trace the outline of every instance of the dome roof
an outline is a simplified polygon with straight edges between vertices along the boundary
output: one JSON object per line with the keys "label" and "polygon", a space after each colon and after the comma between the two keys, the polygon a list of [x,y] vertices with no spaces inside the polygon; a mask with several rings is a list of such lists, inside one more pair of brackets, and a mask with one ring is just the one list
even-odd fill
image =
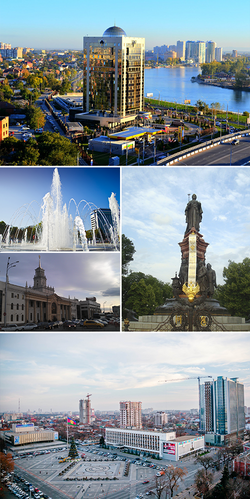
{"label": "dome roof", "polygon": [[107,28],[103,34],[103,36],[127,36],[124,30],[119,27],[115,26]]}

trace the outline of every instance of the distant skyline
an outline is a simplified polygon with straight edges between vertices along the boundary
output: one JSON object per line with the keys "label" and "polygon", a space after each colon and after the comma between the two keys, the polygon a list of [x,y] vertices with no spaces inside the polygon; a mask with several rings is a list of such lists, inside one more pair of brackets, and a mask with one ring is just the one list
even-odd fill
{"label": "distant skyline", "polygon": [[47,285],[55,288],[55,293],[66,298],[77,298],[84,301],[88,297],[95,296],[102,309],[104,302],[106,311],[110,311],[112,305],[120,305],[120,254],[104,252],[102,253],[91,252],[87,253],[78,252],[34,253],[0,253],[0,281],[5,282],[5,276],[8,257],[10,255],[10,262],[20,261],[15,267],[9,270],[9,282],[16,285],[25,286],[27,281],[28,286],[34,286],[33,278],[35,273],[35,269],[39,266],[39,254],[41,257],[41,265],[45,272],[47,279]]}
{"label": "distant skyline", "polygon": [[[232,378],[237,377],[245,386],[245,405],[250,407],[250,334],[232,333],[191,333],[187,334],[169,333],[82,333],[53,333],[9,333],[0,335],[1,353],[1,365],[0,412],[17,411],[19,398],[22,412],[38,410],[40,407],[44,412],[79,411],[79,399],[85,398],[87,393],[91,393],[91,405],[96,410],[119,410],[120,400],[142,401],[142,409],[152,407],[156,410],[182,409],[187,410],[198,407],[198,385],[197,376],[203,377],[201,383],[207,380],[207,375],[215,379],[219,376]],[[180,381],[172,381],[180,378],[193,378]]]}
{"label": "distant skyline", "polygon": [[148,0],[144,1],[140,0],[136,2],[129,0],[123,5],[118,3],[112,5],[112,11],[101,0],[96,0],[93,8],[89,7],[77,0],[70,6],[57,0],[52,1],[44,0],[40,5],[28,0],[21,2],[14,0],[11,3],[11,15],[10,17],[9,5],[5,2],[1,7],[1,14],[0,29],[2,42],[10,43],[13,47],[18,46],[45,49],[69,49],[82,50],[84,36],[101,36],[108,27],[116,25],[124,29],[128,36],[144,37],[146,41],[146,49],[152,49],[155,45],[175,44],[177,40],[198,40],[207,41],[212,40],[225,50],[250,50],[249,28],[250,6],[248,0],[242,0],[239,8],[230,8],[226,0],[217,1],[211,0],[206,7],[205,17],[199,0],[179,1],[177,10],[171,9],[169,4],[161,0],[155,5]]}
{"label": "distant skyline", "polygon": [[242,262],[244,258],[249,257],[250,237],[250,167],[178,167],[171,168],[147,168],[139,167],[123,169],[122,174],[123,197],[122,202],[122,231],[134,244],[136,250],[134,257],[129,266],[129,270],[152,275],[165,282],[171,283],[176,271],[178,274],[181,262],[181,253],[179,244],[183,239],[186,227],[185,210],[188,200],[188,194],[196,194],[203,210],[200,232],[209,245],[206,251],[206,262],[211,264],[217,275],[217,284],[224,284],[223,275],[223,268],[228,267],[229,261]]}
{"label": "distant skyline", "polygon": [[[6,221],[5,223],[22,227],[37,223],[41,220],[42,213],[41,206],[45,195],[51,191],[51,186],[53,177],[54,167],[24,167],[20,168],[0,167],[0,174],[1,195],[0,204],[0,220]],[[58,167],[61,185],[62,201],[62,205],[66,205],[68,212],[74,218],[76,215],[76,205],[79,205],[80,216],[84,218],[88,211],[84,207],[86,203],[90,203],[91,209],[100,208],[109,208],[109,198],[113,191],[120,206],[120,172],[119,168],[90,168]],[[89,216],[86,216],[84,223],[86,230],[91,229]],[[71,201],[72,197],[76,203]],[[81,200],[85,201],[79,204]]]}

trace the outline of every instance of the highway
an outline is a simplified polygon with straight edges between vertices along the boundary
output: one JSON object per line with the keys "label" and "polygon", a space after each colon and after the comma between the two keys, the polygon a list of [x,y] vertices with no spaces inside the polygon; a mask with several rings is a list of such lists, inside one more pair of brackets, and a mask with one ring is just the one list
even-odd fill
{"label": "highway", "polygon": [[250,136],[246,136],[239,139],[239,145],[234,145],[230,142],[223,143],[219,145],[188,157],[184,157],[186,153],[183,153],[182,159],[180,159],[174,163],[174,165],[201,166],[242,166],[250,164]]}

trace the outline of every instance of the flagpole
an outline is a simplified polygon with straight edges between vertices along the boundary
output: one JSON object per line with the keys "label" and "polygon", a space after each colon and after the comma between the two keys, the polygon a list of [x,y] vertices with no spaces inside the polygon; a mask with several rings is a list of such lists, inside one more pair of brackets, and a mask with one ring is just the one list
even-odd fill
{"label": "flagpole", "polygon": [[67,453],[68,451],[68,415],[67,417]]}

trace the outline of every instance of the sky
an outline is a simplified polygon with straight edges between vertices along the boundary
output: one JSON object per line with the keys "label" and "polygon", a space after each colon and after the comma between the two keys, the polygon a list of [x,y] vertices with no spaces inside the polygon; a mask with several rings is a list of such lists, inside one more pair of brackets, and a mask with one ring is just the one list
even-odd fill
{"label": "sky", "polygon": [[[120,305],[120,253],[98,253],[94,252],[84,253],[80,252],[62,253],[42,253],[41,258],[41,265],[45,272],[47,279],[47,285],[55,288],[55,293],[66,298],[76,298],[84,300],[88,297],[95,296],[102,309],[104,305],[106,311],[110,311],[110,308],[115,305]],[[33,286],[34,282],[35,269],[39,266],[39,257],[38,253],[12,253],[9,255],[5,253],[0,253],[0,281],[5,281],[6,268],[8,257],[10,255],[10,263],[19,262],[15,267],[9,270],[9,282],[16,285],[25,286],[27,280],[28,286]]]}
{"label": "sky", "polygon": [[[119,402],[123,400],[141,401],[143,409],[151,407],[156,410],[181,409],[186,410],[198,407],[198,385],[197,376],[205,377],[200,382],[208,381],[207,375],[215,379],[219,376],[232,378],[238,377],[245,387],[245,405],[250,406],[250,334],[232,333],[190,333],[186,334],[150,333],[68,333],[29,333],[2,334],[0,335],[1,349],[1,366],[0,411],[17,411],[19,398],[21,411],[36,410],[40,408],[44,411],[79,411],[79,399],[85,398],[87,393],[91,393],[91,405],[96,410],[119,410]],[[179,378],[195,378],[183,381],[171,381]]]}
{"label": "sky", "polygon": [[60,0],[43,0],[42,4],[29,0],[11,0],[11,16],[9,9],[9,4],[5,1],[1,7],[1,18],[0,25],[1,41],[12,44],[12,48],[16,46],[47,49],[71,49],[82,50],[84,36],[99,36],[109,27],[115,25],[121,27],[130,36],[144,37],[146,41],[146,49],[152,49],[155,45],[176,44],[177,40],[195,40],[207,41],[212,40],[217,42],[217,46],[227,50],[237,49],[246,50],[250,48],[249,28],[250,6],[249,0],[242,0],[239,8],[234,2],[210,0],[208,4],[202,6],[199,0],[179,0],[178,5],[163,0],[159,0],[156,4],[148,0],[127,0],[126,3],[112,2],[112,8],[101,0],[96,0],[93,5],[89,3],[76,0],[72,5]]}
{"label": "sky", "polygon": [[[51,190],[54,168],[50,167],[19,167],[15,168],[9,167],[0,167],[0,189],[1,193],[0,202],[0,219],[6,223],[22,227],[41,221],[41,207],[44,196]],[[58,167],[61,185],[62,205],[66,204],[69,214],[72,214],[73,218],[77,215],[76,206],[83,200],[87,201],[80,204],[79,208],[80,214],[84,221],[85,229],[91,229],[90,219],[87,215],[89,210],[84,209],[86,202],[91,203],[91,209],[98,208],[109,208],[109,203],[108,199],[111,195],[113,191],[116,196],[116,200],[120,205],[120,172],[119,168],[90,168]],[[70,202],[73,197],[76,203]]]}
{"label": "sky", "polygon": [[211,264],[217,275],[217,284],[224,284],[223,275],[223,268],[228,266],[228,261],[241,262],[250,255],[250,168],[212,167],[141,168],[124,168],[122,172],[122,231],[134,244],[136,251],[134,259],[129,266],[129,270],[152,275],[165,282],[172,283],[171,278],[175,276],[175,272],[179,273],[181,258],[181,252],[178,243],[182,241],[186,229],[185,210],[188,200],[188,194],[196,194],[203,210],[203,217],[200,227],[200,231],[208,245],[206,253],[206,262]]}

